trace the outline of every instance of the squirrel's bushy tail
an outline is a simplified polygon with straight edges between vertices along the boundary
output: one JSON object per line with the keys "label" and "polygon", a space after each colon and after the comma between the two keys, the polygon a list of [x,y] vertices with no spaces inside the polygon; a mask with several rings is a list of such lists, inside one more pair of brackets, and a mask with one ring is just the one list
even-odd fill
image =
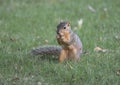
{"label": "squirrel's bushy tail", "polygon": [[44,46],[42,47],[41,47],[34,49],[31,51],[32,55],[51,55],[58,56],[60,54],[61,48],[62,47],[54,46]]}

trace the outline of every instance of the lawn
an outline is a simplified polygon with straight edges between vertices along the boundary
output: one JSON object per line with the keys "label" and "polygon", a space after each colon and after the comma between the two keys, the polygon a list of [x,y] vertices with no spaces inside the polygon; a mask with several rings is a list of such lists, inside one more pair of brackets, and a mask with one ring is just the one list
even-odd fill
{"label": "lawn", "polygon": [[[120,85],[120,0],[63,0],[0,0],[0,85]],[[79,35],[81,40],[83,44],[85,54],[81,55],[81,61],[77,63],[70,61],[61,64],[55,59],[51,56],[43,56],[42,58],[39,56],[31,56],[30,52],[32,48],[34,48],[46,45],[58,45],[55,38],[56,32],[56,27],[60,20],[70,21],[73,30]],[[94,50],[97,46],[106,51],[98,52]],[[78,25],[78,21],[82,18],[83,22],[81,29]]]}

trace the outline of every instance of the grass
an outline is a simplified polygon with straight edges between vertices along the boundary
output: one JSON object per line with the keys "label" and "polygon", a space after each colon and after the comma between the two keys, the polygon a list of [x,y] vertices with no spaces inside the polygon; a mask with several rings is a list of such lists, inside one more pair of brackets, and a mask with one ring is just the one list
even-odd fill
{"label": "grass", "polygon": [[[0,0],[0,85],[120,85],[120,75],[117,73],[120,68],[120,24],[119,26],[120,20],[120,9],[119,0],[89,0],[88,1],[82,0],[37,0]],[[60,20],[67,20],[71,22],[72,28],[77,27],[77,21],[82,18],[83,20],[83,24],[82,28],[74,31],[80,36],[83,43],[84,50],[88,53],[81,56],[81,62],[75,63],[71,61],[61,64],[59,64],[57,60],[54,60],[51,55],[50,58],[41,59],[40,56],[32,57],[30,54],[30,50],[35,47],[46,45],[57,45],[55,37],[55,33],[56,27]],[[94,48],[98,46],[108,50],[108,51],[104,53],[100,52],[94,52]],[[92,6],[96,11],[95,13],[88,9],[88,5]],[[48,43],[45,43],[47,39]]]}

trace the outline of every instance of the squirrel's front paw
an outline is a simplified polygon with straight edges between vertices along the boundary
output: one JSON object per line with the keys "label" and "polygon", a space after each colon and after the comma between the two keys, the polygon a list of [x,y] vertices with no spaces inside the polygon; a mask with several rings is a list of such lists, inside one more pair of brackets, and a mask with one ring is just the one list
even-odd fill
{"label": "squirrel's front paw", "polygon": [[70,41],[64,36],[62,36],[61,39],[64,43],[68,43]]}

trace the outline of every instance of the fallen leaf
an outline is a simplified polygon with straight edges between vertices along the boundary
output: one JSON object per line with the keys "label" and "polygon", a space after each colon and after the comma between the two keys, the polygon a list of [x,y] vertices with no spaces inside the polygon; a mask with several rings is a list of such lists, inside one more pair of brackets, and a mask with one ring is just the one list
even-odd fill
{"label": "fallen leaf", "polygon": [[120,40],[120,36],[117,36],[116,34],[115,38],[116,40]]}
{"label": "fallen leaf", "polygon": [[88,8],[90,11],[95,13],[96,11],[92,6],[88,5]]}
{"label": "fallen leaf", "polygon": [[120,71],[119,69],[116,73],[119,77],[120,75]]}
{"label": "fallen leaf", "polygon": [[96,52],[107,52],[107,49],[103,49],[99,47],[95,47],[94,50]]}
{"label": "fallen leaf", "polygon": [[74,26],[74,30],[77,30],[79,28],[75,27]]}
{"label": "fallen leaf", "polygon": [[40,81],[39,80],[38,85],[42,85]]}
{"label": "fallen leaf", "polygon": [[14,42],[16,41],[16,38],[12,37],[10,37],[10,40]]}
{"label": "fallen leaf", "polygon": [[10,81],[17,81],[21,79],[19,77],[15,77]]}
{"label": "fallen leaf", "polygon": [[78,27],[81,28],[83,24],[83,19],[79,19],[81,20],[78,20]]}
{"label": "fallen leaf", "polygon": [[38,39],[40,39],[40,36],[35,37]]}
{"label": "fallen leaf", "polygon": [[45,41],[46,45],[48,42],[47,38]]}
{"label": "fallen leaf", "polygon": [[107,8],[102,9],[106,12],[107,12]]}

